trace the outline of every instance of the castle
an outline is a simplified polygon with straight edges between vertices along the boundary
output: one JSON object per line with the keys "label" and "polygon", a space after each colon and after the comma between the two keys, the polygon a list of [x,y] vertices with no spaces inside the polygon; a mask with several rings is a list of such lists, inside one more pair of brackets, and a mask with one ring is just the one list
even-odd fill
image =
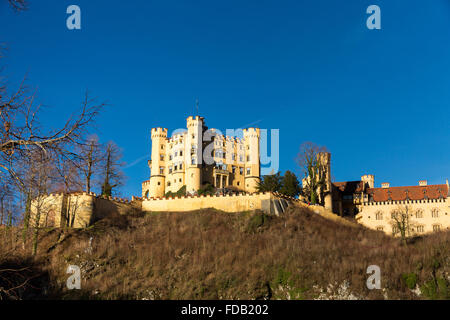
{"label": "castle", "polygon": [[375,177],[371,174],[362,175],[359,181],[331,182],[331,153],[319,153],[318,157],[322,163],[322,167],[325,171],[325,185],[321,201],[326,209],[341,216],[355,218],[357,222],[367,227],[390,234],[398,234],[397,226],[394,222],[394,217],[400,210],[404,213],[408,209],[409,219],[409,228],[408,233],[413,236],[431,232],[450,229],[450,189],[448,179],[445,184],[429,185],[426,180],[422,180],[415,186],[405,186],[391,187],[388,182],[381,183],[381,187],[375,187]]}
{"label": "castle", "polygon": [[199,116],[188,116],[187,121],[187,130],[174,134],[169,138],[167,129],[158,127],[151,130],[151,159],[148,163],[150,170],[150,179],[142,183],[142,198],[157,198],[162,197],[168,192],[176,192],[185,186],[187,194],[194,194],[203,187],[209,184],[218,189],[232,188],[252,193],[256,191],[260,176],[260,148],[259,144],[260,134],[259,128],[249,128],[242,130],[243,136],[242,138],[221,135],[216,129],[209,129],[205,124],[204,118]]}
{"label": "castle", "polygon": [[[190,115],[187,119],[187,130],[173,134],[169,139],[166,128],[152,128],[151,133],[152,145],[151,159],[148,163],[151,172],[150,179],[142,183],[142,197],[132,197],[131,201],[117,198],[97,196],[91,193],[69,194],[53,194],[32,201],[32,213],[35,219],[38,215],[42,226],[69,226],[77,228],[89,226],[94,222],[113,213],[126,214],[135,210],[147,212],[163,212],[186,211],[213,208],[227,212],[236,212],[260,210],[269,214],[281,215],[289,205],[308,206],[303,196],[296,199],[272,192],[256,192],[260,177],[260,130],[256,128],[242,129],[242,138],[222,135],[217,129],[207,129],[203,117]],[[366,174],[356,181],[331,182],[331,153],[320,152],[316,154],[319,165],[317,178],[324,182],[317,191],[318,200],[323,206],[314,206],[313,211],[331,219],[349,223],[344,217],[354,218],[357,222],[369,228],[384,232],[391,235],[398,235],[397,225],[393,222],[400,209],[409,216],[408,235],[418,235],[431,232],[450,229],[450,190],[448,179],[445,184],[429,185],[426,180],[421,180],[417,186],[391,187],[389,183],[382,183],[380,187],[375,187],[375,177],[371,174]],[[234,189],[233,194],[221,192],[215,195],[199,195],[198,191],[210,184],[218,190]],[[303,187],[310,182],[310,177],[302,179]],[[179,189],[183,190],[187,191],[174,195]]]}

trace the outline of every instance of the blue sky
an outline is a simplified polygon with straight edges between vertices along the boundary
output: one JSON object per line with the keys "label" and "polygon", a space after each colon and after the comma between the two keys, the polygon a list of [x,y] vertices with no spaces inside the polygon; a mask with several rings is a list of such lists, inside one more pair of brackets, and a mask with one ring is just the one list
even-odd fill
{"label": "blue sky", "polygon": [[[386,181],[394,185],[416,185],[420,179],[428,179],[429,183],[444,183],[450,176],[450,0],[418,1],[307,0],[303,1],[216,1],[96,1],[74,0],[70,1],[30,0],[30,10],[18,14],[7,8],[5,0],[0,0],[0,38],[9,48],[3,64],[10,83],[17,83],[26,74],[29,84],[37,88],[39,101],[47,106],[44,124],[56,125],[77,109],[87,88],[97,99],[110,103],[99,119],[97,131],[102,141],[113,140],[123,149],[124,160],[131,165],[124,170],[129,179],[122,192],[125,196],[140,195],[140,181],[148,179],[149,171],[146,162],[150,152],[150,129],[161,125],[171,130],[184,127],[186,117],[192,114],[195,98],[199,97],[200,111],[208,126],[224,130],[254,123],[261,128],[280,128],[280,171],[291,170],[301,174],[294,161],[301,142],[310,141],[327,146],[332,153],[332,170],[336,181],[357,180],[362,174],[374,173],[376,185]],[[66,25],[66,7],[74,3],[81,7],[81,30],[67,30]],[[371,3],[381,7],[381,30],[368,30],[366,9]]]}

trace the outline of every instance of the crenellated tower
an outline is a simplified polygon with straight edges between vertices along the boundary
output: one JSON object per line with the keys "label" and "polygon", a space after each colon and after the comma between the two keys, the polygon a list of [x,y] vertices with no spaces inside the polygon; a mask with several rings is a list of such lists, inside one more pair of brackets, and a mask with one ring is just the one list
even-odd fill
{"label": "crenellated tower", "polygon": [[167,129],[158,127],[151,130],[152,147],[150,167],[151,172],[150,179],[149,197],[160,197],[164,196],[165,188],[165,179],[166,171],[165,173],[166,149],[167,133]]}
{"label": "crenellated tower", "polygon": [[374,175],[368,174],[361,176],[361,181],[363,181],[364,185],[367,185],[369,189],[370,188],[374,188]]}
{"label": "crenellated tower", "polygon": [[244,175],[245,173],[244,183],[245,191],[250,192],[256,192],[258,184],[260,181],[260,143],[260,128],[248,128],[243,130],[244,141],[245,155],[245,162]]}
{"label": "crenellated tower", "polygon": [[321,165],[324,170],[325,170],[324,175],[325,173],[325,185],[323,189],[324,195],[323,193],[324,199],[324,207],[329,210],[332,211],[332,195],[331,172],[331,153],[327,152],[320,152],[316,155],[318,156],[318,161]]}
{"label": "crenellated tower", "polygon": [[187,119],[187,134],[185,148],[185,154],[186,174],[185,178],[186,184],[186,192],[191,193],[198,191],[201,187],[202,177],[201,166],[202,168],[202,142],[204,122],[204,118],[199,116],[194,117],[190,115]]}

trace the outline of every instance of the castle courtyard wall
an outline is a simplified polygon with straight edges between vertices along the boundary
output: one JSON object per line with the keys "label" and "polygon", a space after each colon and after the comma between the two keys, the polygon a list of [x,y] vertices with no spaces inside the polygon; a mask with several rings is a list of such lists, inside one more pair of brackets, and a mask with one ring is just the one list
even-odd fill
{"label": "castle courtyard wall", "polygon": [[226,212],[238,212],[260,210],[268,214],[273,214],[278,215],[284,212],[294,199],[284,198],[268,192],[264,193],[232,195],[207,196],[192,196],[169,198],[160,198],[142,199],[142,210],[149,212],[170,212],[191,211],[212,208]]}

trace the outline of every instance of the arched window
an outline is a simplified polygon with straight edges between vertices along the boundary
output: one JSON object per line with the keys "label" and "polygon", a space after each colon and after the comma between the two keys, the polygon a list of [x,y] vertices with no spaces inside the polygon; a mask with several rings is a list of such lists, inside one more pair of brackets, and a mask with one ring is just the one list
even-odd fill
{"label": "arched window", "polygon": [[423,218],[423,210],[421,209],[417,209],[415,214],[416,218]]}
{"label": "arched window", "polygon": [[376,220],[383,220],[383,213],[381,211],[377,211],[376,214]]}
{"label": "arched window", "polygon": [[439,216],[439,210],[437,208],[433,208],[435,209],[432,209],[431,214],[433,218],[438,218]]}

